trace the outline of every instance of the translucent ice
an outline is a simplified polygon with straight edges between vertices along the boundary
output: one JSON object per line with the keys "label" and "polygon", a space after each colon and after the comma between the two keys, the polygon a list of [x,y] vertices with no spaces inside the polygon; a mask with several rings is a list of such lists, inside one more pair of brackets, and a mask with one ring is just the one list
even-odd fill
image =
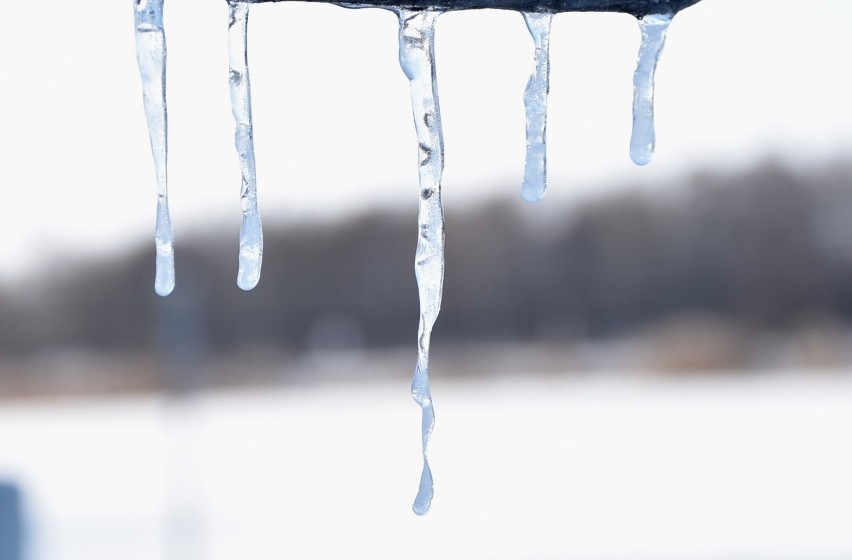
{"label": "translucent ice", "polygon": [[630,150],[633,161],[639,165],[647,165],[651,160],[655,149],[654,104],[654,81],[657,64],[663,49],[667,30],[672,20],[672,13],[665,14],[649,14],[639,20],[642,37],[636,70],[634,77],[633,125]]}
{"label": "translucent ice", "polygon": [[[413,511],[421,516],[429,511],[435,490],[427,454],[435,420],[429,381],[429,355],[431,334],[441,306],[444,268],[444,224],[441,191],[444,151],[435,65],[434,43],[435,23],[443,8],[397,8],[385,3],[333,2],[348,7],[382,6],[394,10],[399,19],[399,62],[408,79],[418,146],[419,199],[418,238],[415,262],[420,308],[416,365],[412,383],[412,396],[422,409],[422,472],[418,492],[413,504]],[[167,296],[174,288],[174,253],[167,192],[167,113],[165,93],[166,47],[162,13],[164,0],[134,0],[137,57],[143,84],[143,96],[158,186],[156,237],[157,256],[156,293]],[[228,0],[230,15],[228,28],[230,100],[235,121],[235,144],[240,163],[242,219],[237,286],[247,291],[255,287],[260,279],[263,249],[262,225],[258,209],[250,84],[247,51],[247,29],[250,4],[269,0]],[[547,190],[547,162],[546,133],[549,92],[551,13],[521,12],[534,42],[534,66],[524,93],[526,116],[526,158],[521,196],[530,203],[542,199]],[[654,111],[654,77],[673,14],[649,14],[639,20],[642,38],[634,80],[633,125],[630,150],[632,159],[641,166],[650,162],[655,148]],[[577,9],[621,9],[610,0],[582,3]],[[566,5],[549,3],[537,5],[518,3],[515,9],[567,9]],[[699,0],[657,1],[678,10]],[[446,2],[447,9],[462,9],[473,5]]]}
{"label": "translucent ice", "polygon": [[419,178],[420,192],[418,226],[418,241],[415,260],[415,268],[420,304],[420,316],[418,336],[418,356],[412,386],[412,396],[422,409],[422,440],[423,468],[418,492],[413,505],[414,512],[421,516],[429,510],[433,495],[433,482],[428,460],[428,446],[435,420],[429,383],[428,364],[431,332],[441,306],[444,265],[444,226],[441,190],[444,150],[434,57],[434,24],[440,12],[432,10],[417,11],[401,9],[397,12],[399,17],[400,64],[409,81],[413,114],[419,149]]}
{"label": "translucent ice", "polygon": [[247,29],[249,8],[250,4],[231,0],[228,34],[229,46],[229,80],[232,111],[236,123],[235,140],[236,149],[239,157],[242,180],[241,185],[242,223],[240,237],[239,267],[237,285],[244,290],[250,290],[255,287],[260,278],[263,249],[263,240],[262,227],[257,202],[256,178],[249,76],[247,53]]}
{"label": "translucent ice", "polygon": [[167,171],[168,138],[167,131],[166,78],[166,43],[163,22],[163,0],[134,0],[135,26],[135,39],[138,64],[143,84],[143,99],[156,175],[158,194],[156,226],[155,232],[156,258],[155,290],[158,295],[165,296],[172,292],[175,283],[173,239],[168,202]]}
{"label": "translucent ice", "polygon": [[523,12],[522,14],[535,44],[534,67],[525,90],[524,99],[526,114],[526,156],[524,177],[521,193],[526,202],[536,202],[545,196],[547,184],[546,175],[546,140],[547,98],[549,90],[549,39],[553,14],[547,13]]}

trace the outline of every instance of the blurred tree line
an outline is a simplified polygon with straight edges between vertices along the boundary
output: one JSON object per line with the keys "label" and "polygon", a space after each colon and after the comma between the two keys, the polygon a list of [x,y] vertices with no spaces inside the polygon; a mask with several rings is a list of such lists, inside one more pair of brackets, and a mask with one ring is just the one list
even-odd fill
{"label": "blurred tree line", "polygon": [[[775,330],[793,328],[813,315],[852,320],[852,165],[837,164],[817,170],[793,171],[772,162],[731,175],[702,173],[659,190],[625,189],[570,209],[547,209],[547,201],[531,207],[515,200],[446,211],[447,261],[444,300],[434,339],[445,343],[514,340],[566,340],[615,337],[679,314],[705,313],[742,327]],[[263,348],[298,351],[318,345],[383,347],[414,344],[419,305],[412,266],[417,230],[415,208],[403,212],[370,214],[331,225],[304,225],[283,229],[267,228],[262,281],[252,293],[235,288],[237,235],[206,234],[180,240],[177,256],[177,289],[168,299],[153,295],[153,250],[148,242],[118,259],[46,271],[24,291],[7,289],[0,296],[0,353],[23,356],[51,348],[84,348],[108,353],[157,351],[164,343],[179,344],[188,352],[220,354]]]}

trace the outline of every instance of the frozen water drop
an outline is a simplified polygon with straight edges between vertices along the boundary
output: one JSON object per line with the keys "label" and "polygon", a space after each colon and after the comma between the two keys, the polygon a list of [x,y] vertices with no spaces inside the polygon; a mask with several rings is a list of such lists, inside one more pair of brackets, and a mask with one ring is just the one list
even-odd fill
{"label": "frozen water drop", "polygon": [[247,52],[247,31],[249,3],[232,0],[228,3],[230,8],[228,33],[229,51],[229,82],[232,111],[236,123],[235,138],[235,145],[239,158],[241,173],[241,203],[243,216],[240,237],[239,266],[237,284],[242,290],[252,290],[260,279],[263,248],[263,235],[257,200],[255,157],[254,153],[250,87]]}
{"label": "frozen water drop", "polygon": [[167,296],[173,291],[175,283],[173,237],[167,200],[165,196],[158,196],[156,228],[155,233],[156,256],[155,291],[159,296]]}
{"label": "frozen water drop", "polygon": [[444,224],[441,191],[444,151],[435,66],[434,45],[434,26],[440,11],[399,9],[398,13],[400,24],[399,38],[400,48],[399,56],[402,69],[409,80],[413,114],[420,156],[418,169],[420,190],[418,222],[418,240],[415,261],[415,268],[420,304],[420,317],[418,333],[418,354],[412,386],[412,396],[422,409],[422,440],[423,468],[418,492],[413,505],[414,512],[419,515],[427,514],[433,497],[433,481],[428,459],[428,447],[435,420],[430,390],[428,365],[431,333],[441,305],[444,265]]}
{"label": "frozen water drop", "polygon": [[529,203],[541,200],[545,195],[547,186],[546,169],[547,162],[546,143],[547,99],[549,91],[549,41],[552,19],[552,13],[523,12],[522,14],[535,44],[534,67],[525,90],[524,99],[526,114],[526,154],[524,178],[521,191],[522,198]]}
{"label": "frozen water drop", "polygon": [[260,279],[263,245],[262,227],[259,214],[255,211],[251,213],[244,213],[241,229],[238,277],[238,286],[244,290],[251,290],[256,286]]}
{"label": "frozen water drop", "polygon": [[654,120],[654,82],[657,65],[665,43],[666,33],[673,17],[671,13],[664,14],[649,14],[639,20],[642,37],[636,69],[634,77],[633,126],[630,149],[632,160],[638,165],[647,165],[652,159],[656,142]]}
{"label": "frozen water drop", "polygon": [[156,253],[155,291],[158,295],[166,296],[173,290],[175,282],[173,237],[168,204],[167,167],[168,145],[168,125],[166,95],[166,43],[163,22],[163,0],[134,0],[135,39],[138,65],[143,84],[143,100],[156,176],[158,195],[155,235]]}

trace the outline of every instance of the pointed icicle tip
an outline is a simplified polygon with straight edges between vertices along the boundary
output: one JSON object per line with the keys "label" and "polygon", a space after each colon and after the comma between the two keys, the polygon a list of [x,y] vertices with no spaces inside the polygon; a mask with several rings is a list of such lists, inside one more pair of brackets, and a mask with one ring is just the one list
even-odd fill
{"label": "pointed icicle tip", "polygon": [[429,512],[434,494],[434,485],[430,468],[427,461],[424,464],[418,493],[412,506],[413,512],[419,516],[424,516]]}
{"label": "pointed icicle tip", "polygon": [[154,290],[157,295],[161,297],[165,297],[170,295],[175,287],[174,283],[166,284],[162,285],[158,282],[155,282],[155,286]]}
{"label": "pointed icicle tip", "polygon": [[411,100],[420,157],[418,166],[420,195],[418,215],[418,241],[415,256],[415,270],[420,306],[420,321],[418,331],[418,357],[412,384],[412,397],[422,409],[421,433],[423,468],[417,494],[412,509],[418,516],[429,512],[433,494],[433,480],[428,461],[428,449],[435,418],[429,385],[428,367],[431,332],[440,310],[444,268],[444,224],[441,197],[441,182],[443,167],[443,135],[441,123],[434,51],[434,25],[440,12],[433,10],[411,10],[399,9],[399,58],[401,66],[410,84]]}
{"label": "pointed icicle tip", "polygon": [[638,165],[644,166],[651,162],[656,146],[654,115],[654,84],[657,65],[665,44],[666,33],[673,17],[671,13],[649,14],[639,20],[642,37],[634,79],[633,122],[630,149],[631,159]]}

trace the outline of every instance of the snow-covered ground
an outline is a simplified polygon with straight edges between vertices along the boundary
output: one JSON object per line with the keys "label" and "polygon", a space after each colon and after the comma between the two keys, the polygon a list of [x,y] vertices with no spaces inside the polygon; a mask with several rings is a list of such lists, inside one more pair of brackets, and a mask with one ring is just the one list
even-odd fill
{"label": "snow-covered ground", "polygon": [[541,377],[517,376],[450,381],[435,377],[434,394],[438,420],[431,455],[437,490],[431,513],[420,519],[409,510],[419,476],[419,409],[409,398],[404,380],[210,393],[181,404],[155,397],[4,404],[0,410],[0,477],[17,481],[24,490],[30,526],[30,560],[104,560],[439,559],[491,560],[618,559],[835,559],[852,558],[852,374],[770,374],[765,375],[663,378],[610,374]]}

